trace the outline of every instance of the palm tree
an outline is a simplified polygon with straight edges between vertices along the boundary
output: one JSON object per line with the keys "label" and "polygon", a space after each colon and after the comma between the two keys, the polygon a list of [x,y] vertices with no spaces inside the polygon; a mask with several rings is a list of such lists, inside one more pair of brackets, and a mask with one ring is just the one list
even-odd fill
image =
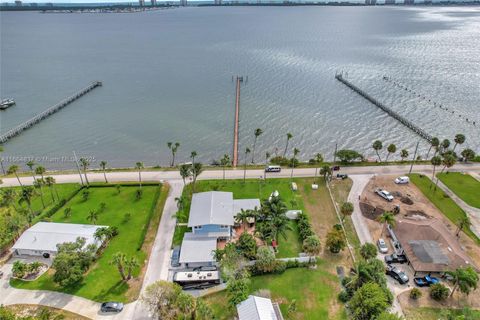
{"label": "palm tree", "polygon": [[87,176],[87,170],[90,163],[86,158],[80,158],[80,164],[84,172],[84,174],[87,186],[89,185],[89,182]]}
{"label": "palm tree", "polygon": [[88,217],[87,215],[87,220],[88,220],[95,225],[98,219],[98,212],[95,210],[90,210],[89,213]]}
{"label": "palm tree", "polygon": [[262,129],[258,128],[254,130],[254,142],[252,150],[252,159],[251,163],[253,164],[254,163],[255,151],[256,143],[259,136],[263,133]]}
{"label": "palm tree", "polygon": [[115,265],[116,265],[119,272],[123,281],[127,280],[126,279],[125,273],[124,266],[126,260],[126,256],[125,254],[121,252],[116,252],[118,253],[115,253],[110,262],[110,264]]}
{"label": "palm tree", "polygon": [[391,154],[396,152],[397,148],[395,144],[390,144],[389,146],[388,144],[387,151],[388,151],[387,156],[385,161],[388,162],[388,159],[390,155]]}
{"label": "palm tree", "polygon": [[300,150],[296,148],[294,148],[293,153],[292,164],[291,175],[291,179],[293,179],[293,172],[295,167],[296,157],[300,152]]}
{"label": "palm tree", "polygon": [[135,166],[135,167],[138,171],[139,177],[139,187],[142,188],[142,186],[141,171],[144,167],[144,166],[142,162],[137,162]]}
{"label": "palm tree", "polygon": [[443,173],[446,168],[449,168],[453,166],[456,162],[456,158],[451,154],[446,154],[443,158],[442,163],[444,166],[442,169],[441,173]]}
{"label": "palm tree", "polygon": [[404,149],[402,149],[400,153],[401,160],[404,161],[406,157],[407,158],[409,155],[409,154],[408,150]]}
{"label": "palm tree", "polygon": [[[269,162],[269,157],[270,159],[271,155],[269,152],[266,152],[265,155],[265,167],[267,167]],[[267,176],[267,172],[265,169],[265,181],[266,183]]]}
{"label": "palm tree", "polygon": [[428,159],[429,155],[430,152],[432,148],[435,148],[435,154],[437,153],[438,149],[438,147],[440,143],[439,139],[437,137],[433,137],[430,143],[430,146],[428,150],[426,158]]}
{"label": "palm tree", "polygon": [[26,163],[26,164],[28,168],[29,168],[31,172],[33,177],[33,181],[35,182],[36,181],[35,172],[33,168],[34,168],[35,164],[36,163],[32,160],[31,160]]}
{"label": "palm tree", "polygon": [[376,140],[372,145],[372,147],[375,151],[378,157],[380,163],[381,161],[381,156],[380,158],[379,152],[383,147],[382,141],[378,140]]}
{"label": "palm tree", "polygon": [[138,267],[139,266],[139,262],[138,261],[135,257],[131,257],[130,259],[126,259],[125,262],[125,267],[127,270],[127,281],[131,279],[132,277],[132,275],[133,269]]}
{"label": "palm tree", "polygon": [[[52,197],[52,201],[55,202],[55,198],[53,194],[53,184],[55,183],[55,179],[52,177],[46,177],[44,181],[45,181],[45,183],[50,190],[50,194]],[[58,199],[58,195],[57,193],[57,197]]]}
{"label": "palm tree", "polygon": [[45,209],[45,203],[44,201],[42,187],[44,184],[45,183],[43,179],[39,178],[41,179],[35,179],[33,184],[35,188],[39,190],[39,192],[43,208]]}
{"label": "palm tree", "polygon": [[289,141],[293,136],[291,133],[287,133],[287,138],[286,145],[284,150],[283,157],[287,156],[286,155],[286,154],[288,147]]}
{"label": "palm tree", "polygon": [[341,207],[341,212],[343,216],[343,220],[347,216],[353,215],[352,214],[354,210],[354,207],[352,203],[350,202],[344,202]]}
{"label": "palm tree", "polygon": [[18,210],[15,205],[16,199],[18,195],[16,190],[11,188],[6,188],[8,189],[1,189],[2,198],[1,196],[2,201],[2,205],[8,206],[12,205],[18,212]]}
{"label": "palm tree", "polygon": [[100,167],[102,168],[104,175],[105,183],[109,183],[108,182],[106,174],[106,170],[107,162],[105,161],[101,161],[100,163]]}
{"label": "palm tree", "polygon": [[378,220],[380,223],[384,223],[384,229],[388,228],[387,227],[387,225],[391,225],[389,226],[394,227],[396,223],[396,221],[393,213],[389,211],[385,211],[379,218],[378,216]]}
{"label": "palm tree", "polygon": [[454,140],[455,143],[453,148],[452,151],[454,151],[457,145],[460,145],[464,143],[466,139],[465,135],[461,134],[456,134]]}
{"label": "palm tree", "polygon": [[476,271],[470,266],[464,268],[459,268],[454,271],[448,271],[445,273],[453,277],[454,286],[449,296],[452,297],[455,291],[459,288],[461,292],[462,292],[468,295],[472,289],[476,289],[478,281],[479,281],[479,277]]}
{"label": "palm tree", "polygon": [[196,181],[198,177],[203,171],[203,165],[200,163],[195,163],[192,167],[191,169],[193,178],[192,187],[192,192],[195,192],[195,189]]}
{"label": "palm tree", "polygon": [[173,167],[175,166],[175,159],[176,153],[180,145],[180,143],[178,142],[173,143],[168,141],[167,146],[171,151],[172,155],[172,158],[170,166]]}
{"label": "palm tree", "polygon": [[242,209],[241,210],[240,212],[236,214],[235,219],[237,223],[240,223],[246,230],[245,226],[248,222],[249,218],[253,217],[252,216],[252,214],[250,210],[246,210]]}
{"label": "palm tree", "polygon": [[228,154],[223,154],[225,155],[221,158],[220,163],[222,165],[223,171],[223,180],[225,180],[225,168],[231,164],[231,162],[230,158]]}
{"label": "palm tree", "polygon": [[432,185],[435,178],[435,171],[437,166],[441,165],[442,161],[441,157],[439,156],[435,156],[431,158],[431,163],[433,166],[433,170],[431,182],[430,185],[430,189]]}
{"label": "palm tree", "polygon": [[184,184],[184,187],[186,184],[186,178],[190,177],[191,173],[191,166],[187,164],[181,164],[179,168],[179,172],[183,180]]}
{"label": "palm tree", "polygon": [[46,171],[44,167],[42,166],[38,166],[35,168],[35,172],[38,176],[39,174],[43,180],[44,178],[44,174]]}
{"label": "palm tree", "polygon": [[459,237],[460,232],[466,229],[468,230],[470,228],[471,224],[471,222],[468,216],[464,215],[466,216],[461,217],[457,222],[457,225],[456,236]]}
{"label": "palm tree", "polygon": [[326,164],[324,164],[320,169],[320,174],[323,175],[325,182],[327,182],[327,176],[331,174],[332,171],[330,166]]}
{"label": "palm tree", "polygon": [[25,186],[27,187],[23,187],[21,192],[20,194],[20,198],[19,202],[21,203],[26,202],[29,209],[32,216],[33,216],[34,213],[32,207],[31,208],[31,203],[32,199],[36,193],[35,192],[34,188],[29,186]]}
{"label": "palm tree", "polygon": [[246,180],[246,176],[247,160],[248,154],[251,152],[249,148],[247,147],[245,150],[244,168],[244,178],[243,180],[244,184]]}
{"label": "palm tree", "polygon": [[309,262],[311,262],[311,257],[319,254],[321,249],[321,244],[319,238],[315,235],[311,235],[306,238],[303,242],[303,249],[305,253],[309,256]]}
{"label": "palm tree", "polygon": [[8,168],[7,173],[8,174],[14,174],[16,177],[18,181],[20,186],[23,188],[23,186],[20,180],[18,175],[18,171],[19,167],[16,165],[12,165]]}
{"label": "palm tree", "polygon": [[197,156],[197,152],[196,151],[192,151],[190,157],[192,160],[192,177],[194,181],[196,179],[195,174],[193,171],[193,169],[195,165],[195,157]]}
{"label": "palm tree", "polygon": [[441,152],[442,156],[448,149],[450,145],[450,141],[448,139],[444,139],[441,144],[440,146],[441,150],[440,154]]}

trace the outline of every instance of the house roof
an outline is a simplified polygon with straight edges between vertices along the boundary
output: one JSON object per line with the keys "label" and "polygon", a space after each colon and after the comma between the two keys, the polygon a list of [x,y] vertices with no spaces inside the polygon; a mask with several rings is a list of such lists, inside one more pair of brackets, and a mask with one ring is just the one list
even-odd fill
{"label": "house roof", "polygon": [[258,208],[260,207],[260,201],[257,199],[245,199],[233,200],[233,194],[230,192],[225,192],[212,191],[208,192],[197,193],[192,196],[188,225],[190,227],[212,224],[217,225],[234,225],[234,216],[243,209],[243,210]]}
{"label": "house roof", "polygon": [[237,309],[239,320],[279,320],[270,299],[251,295],[244,301],[237,305]]}
{"label": "house roof", "polygon": [[210,237],[198,236],[192,233],[185,233],[182,243],[181,248],[179,262],[182,263],[192,263],[213,262],[215,261],[213,252],[217,249],[217,239],[214,237]]}
{"label": "house roof", "polygon": [[104,226],[77,224],[64,223],[38,222],[38,223],[26,230],[20,237],[13,246],[11,250],[20,249],[27,250],[50,251],[57,252],[57,244],[68,242],[74,242],[79,237],[85,238],[87,245],[96,243],[94,236],[95,231]]}
{"label": "house roof", "polygon": [[402,220],[397,221],[394,231],[414,270],[418,272],[441,272],[453,270],[462,267],[471,266],[477,269],[473,262],[463,250],[455,237],[439,219],[431,219],[429,220],[416,221]]}

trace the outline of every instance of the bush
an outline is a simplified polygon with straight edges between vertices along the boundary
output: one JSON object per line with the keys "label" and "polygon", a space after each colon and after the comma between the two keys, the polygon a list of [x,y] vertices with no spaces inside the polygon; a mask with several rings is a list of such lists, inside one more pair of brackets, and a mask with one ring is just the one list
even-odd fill
{"label": "bush", "polygon": [[437,301],[441,301],[445,300],[448,296],[449,294],[449,290],[447,287],[440,283],[437,283],[430,286],[430,297],[435,300]]}
{"label": "bush", "polygon": [[20,261],[15,261],[12,268],[12,272],[14,277],[18,278],[22,278],[24,277],[27,270],[27,264],[23,263]]}
{"label": "bush", "polygon": [[246,258],[251,260],[255,259],[256,251],[256,247],[257,249],[255,238],[250,234],[246,232],[243,232],[239,238],[239,239],[236,244],[237,249],[240,250],[245,257]]}
{"label": "bush", "polygon": [[347,291],[343,290],[338,294],[338,297],[339,301],[343,302],[341,303],[346,303],[350,300],[351,296],[349,295]]}
{"label": "bush", "polygon": [[299,232],[300,237],[302,241],[302,242],[307,238],[312,235],[314,235],[310,222],[307,217],[306,214],[302,213],[298,215],[297,224]]}
{"label": "bush", "polygon": [[366,260],[376,257],[377,253],[377,248],[374,244],[370,243],[366,243],[360,247],[360,255]]}
{"label": "bush", "polygon": [[417,288],[413,288],[410,292],[409,296],[410,296],[411,299],[415,300],[419,299],[422,295],[422,292]]}
{"label": "bush", "polygon": [[140,200],[142,198],[143,194],[143,190],[141,189],[137,189],[135,193],[135,198],[136,200]]}
{"label": "bush", "polygon": [[274,267],[273,272],[274,273],[279,274],[283,273],[286,269],[286,262],[277,260]]}
{"label": "bush", "polygon": [[286,166],[289,165],[289,159],[285,157],[279,156],[277,156],[270,159],[270,163],[273,164],[282,166]]}

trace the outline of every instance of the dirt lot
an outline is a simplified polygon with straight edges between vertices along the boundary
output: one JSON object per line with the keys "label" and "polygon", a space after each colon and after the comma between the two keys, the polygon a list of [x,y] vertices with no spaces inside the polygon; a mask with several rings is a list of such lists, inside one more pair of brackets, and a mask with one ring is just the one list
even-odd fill
{"label": "dirt lot", "polygon": [[[361,199],[362,207],[375,207],[376,216],[380,215],[382,211],[392,211],[396,205],[400,205],[400,213],[396,215],[396,218],[425,219],[435,218],[440,219],[453,234],[456,230],[456,226],[443,215],[422,193],[413,183],[408,184],[398,185],[394,183],[395,176],[376,176],[371,180],[362,193]],[[480,248],[468,237],[461,233],[460,236],[460,244],[465,249],[478,266],[480,266]],[[374,240],[377,240],[380,236],[385,237],[384,231],[381,224],[372,218],[371,211],[362,212],[367,218],[367,223]],[[377,188],[385,189],[395,196],[393,201],[389,202],[377,195],[374,191]],[[404,202],[413,202],[411,205]]]}

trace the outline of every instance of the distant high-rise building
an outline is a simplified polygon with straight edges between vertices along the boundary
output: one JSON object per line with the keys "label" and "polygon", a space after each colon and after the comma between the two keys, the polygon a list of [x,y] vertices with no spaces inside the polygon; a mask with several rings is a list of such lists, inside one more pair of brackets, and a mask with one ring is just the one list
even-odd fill
{"label": "distant high-rise building", "polygon": [[157,2],[156,0],[151,0],[151,4],[152,6],[156,6]]}
{"label": "distant high-rise building", "polygon": [[180,6],[187,6],[187,0],[180,0]]}
{"label": "distant high-rise building", "polygon": [[370,5],[370,0],[365,0],[365,5]]}
{"label": "distant high-rise building", "polygon": [[144,6],[145,4],[145,0],[139,0],[139,6]]}
{"label": "distant high-rise building", "polygon": [[415,1],[413,0],[404,0],[404,4],[406,5],[410,5],[415,3]]}
{"label": "distant high-rise building", "polygon": [[376,5],[377,1],[378,0],[371,0],[370,3],[372,5]]}
{"label": "distant high-rise building", "polygon": [[395,0],[385,0],[385,4],[388,5],[390,5],[395,4]]}
{"label": "distant high-rise building", "polygon": [[22,1],[20,0],[16,0],[15,3],[16,6],[22,6]]}
{"label": "distant high-rise building", "polygon": [[222,0],[215,0],[214,3],[216,5],[222,5]]}

